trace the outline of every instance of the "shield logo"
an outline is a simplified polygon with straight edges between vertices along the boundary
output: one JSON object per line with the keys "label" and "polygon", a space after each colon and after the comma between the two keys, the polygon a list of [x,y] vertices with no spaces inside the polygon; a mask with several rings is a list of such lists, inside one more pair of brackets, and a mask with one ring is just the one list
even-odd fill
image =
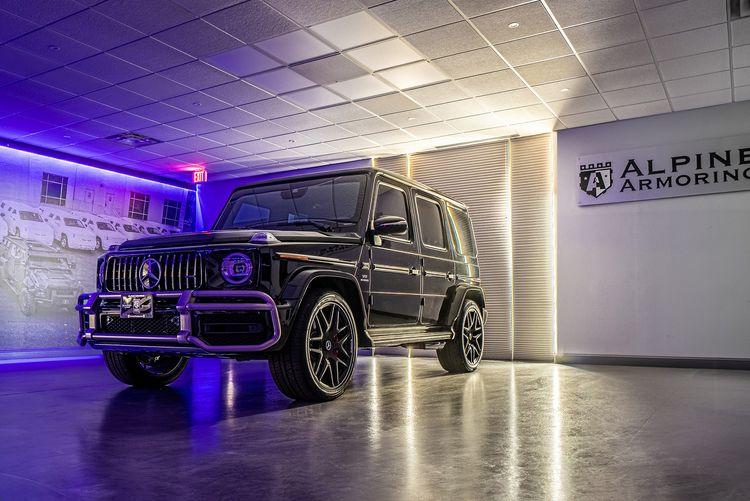
{"label": "shield logo", "polygon": [[597,198],[606,192],[612,186],[612,174],[611,161],[604,163],[600,163],[584,165],[580,165],[579,180],[580,189],[589,195]]}
{"label": "shield logo", "polygon": [[161,278],[162,271],[161,270],[161,266],[157,260],[153,258],[148,258],[140,265],[139,278],[141,284],[145,289],[150,290],[157,286]]}

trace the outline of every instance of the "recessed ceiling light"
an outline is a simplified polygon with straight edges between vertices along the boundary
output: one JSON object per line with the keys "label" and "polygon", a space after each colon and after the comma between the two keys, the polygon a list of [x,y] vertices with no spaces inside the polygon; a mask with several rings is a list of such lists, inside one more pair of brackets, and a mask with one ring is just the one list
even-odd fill
{"label": "recessed ceiling light", "polygon": [[198,107],[202,106],[202,103],[198,101],[196,101],[191,103],[193,107]]}
{"label": "recessed ceiling light", "polygon": [[568,88],[563,88],[559,90],[564,93],[570,92],[569,91],[570,89]]}
{"label": "recessed ceiling light", "polygon": [[162,141],[134,132],[126,132],[106,137],[107,139],[133,147],[137,147],[156,144]]}
{"label": "recessed ceiling light", "polygon": [[416,117],[411,116],[406,120],[411,121],[417,120],[416,119]]}
{"label": "recessed ceiling light", "polygon": [[520,25],[521,24],[517,22],[513,22],[508,25],[508,27],[511,29],[515,29],[519,27]]}
{"label": "recessed ceiling light", "polygon": [[51,51],[60,51],[60,47],[57,45],[51,44],[50,46],[49,44],[47,48]]}

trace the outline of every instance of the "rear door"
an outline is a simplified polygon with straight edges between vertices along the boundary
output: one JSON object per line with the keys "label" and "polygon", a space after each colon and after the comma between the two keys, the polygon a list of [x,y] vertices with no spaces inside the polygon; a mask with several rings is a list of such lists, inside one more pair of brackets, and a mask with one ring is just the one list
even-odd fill
{"label": "rear door", "polygon": [[397,216],[405,218],[409,227],[405,235],[384,236],[378,237],[370,247],[370,286],[371,290],[369,310],[369,324],[374,327],[394,327],[418,324],[421,297],[419,269],[420,261],[413,222],[409,208],[409,188],[391,179],[379,177],[375,187],[374,211],[372,221],[382,216]]}
{"label": "rear door", "polygon": [[423,282],[422,297],[423,307],[421,322],[427,326],[437,325],[440,312],[450,288],[454,284],[455,276],[454,264],[449,246],[445,222],[445,208],[441,202],[428,194],[418,192],[414,198],[418,222]]}

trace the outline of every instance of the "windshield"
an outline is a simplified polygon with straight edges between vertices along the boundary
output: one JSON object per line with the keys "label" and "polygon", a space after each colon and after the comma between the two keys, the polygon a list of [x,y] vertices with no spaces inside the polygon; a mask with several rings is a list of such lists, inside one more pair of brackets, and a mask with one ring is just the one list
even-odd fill
{"label": "windshield", "polygon": [[123,227],[123,228],[126,232],[133,233],[140,233],[140,231],[133,226],[128,224],[124,224]]}
{"label": "windshield", "polygon": [[71,227],[73,227],[84,228],[85,226],[80,220],[73,218],[64,218],[64,222],[66,226]]}
{"label": "windshield", "polygon": [[103,222],[98,222],[97,224],[97,228],[101,230],[110,231],[115,231],[114,227],[111,224]]}
{"label": "windshield", "polygon": [[215,229],[314,229],[331,232],[342,232],[353,231],[359,219],[365,192],[367,175],[363,174],[350,174],[341,176],[279,183],[240,191],[229,202],[216,225]]}
{"label": "windshield", "polygon": [[150,234],[159,235],[163,233],[157,229],[153,227],[147,227],[147,232]]}
{"label": "windshield", "polygon": [[24,210],[20,211],[19,212],[21,220],[30,221],[43,222],[42,218],[41,217],[38,213],[29,211],[22,211]]}
{"label": "windshield", "polygon": [[33,267],[40,267],[46,270],[69,270],[67,261],[63,258],[45,255],[35,255],[31,254],[29,257],[29,265]]}

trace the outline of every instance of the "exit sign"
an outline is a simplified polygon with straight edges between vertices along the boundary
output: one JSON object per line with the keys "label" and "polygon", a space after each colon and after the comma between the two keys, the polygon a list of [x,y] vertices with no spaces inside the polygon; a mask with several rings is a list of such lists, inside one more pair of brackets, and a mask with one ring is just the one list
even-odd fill
{"label": "exit sign", "polygon": [[204,168],[199,170],[193,171],[193,183],[200,183],[207,182],[207,172]]}

